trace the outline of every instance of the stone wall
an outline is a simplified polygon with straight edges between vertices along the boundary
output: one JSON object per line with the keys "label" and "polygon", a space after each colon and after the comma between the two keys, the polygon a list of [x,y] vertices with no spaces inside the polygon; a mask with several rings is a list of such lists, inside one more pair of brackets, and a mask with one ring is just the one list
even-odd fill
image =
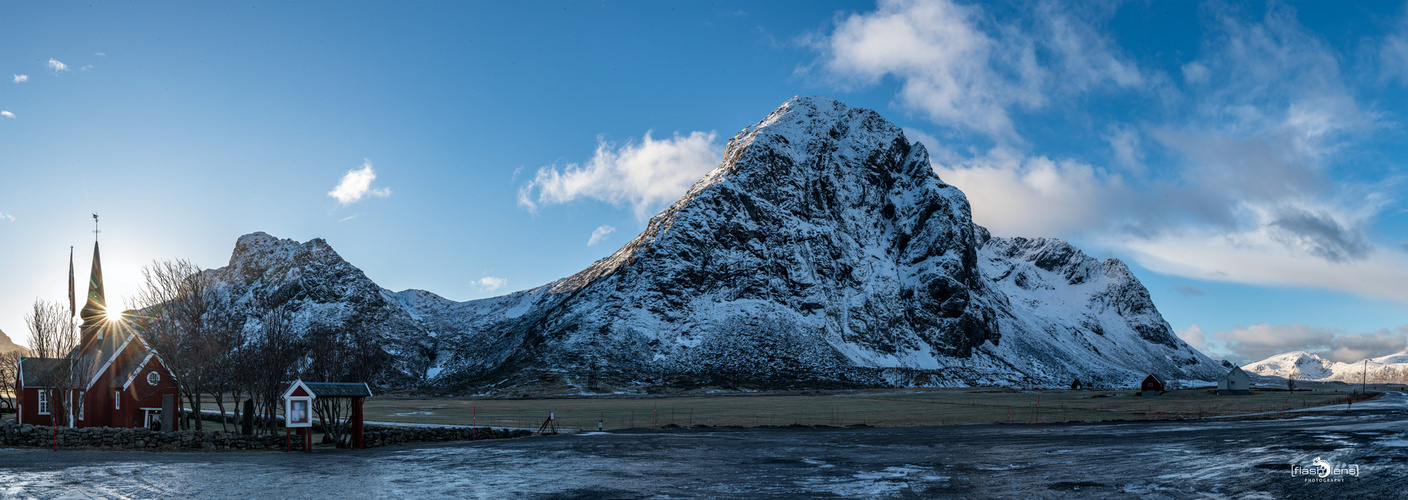
{"label": "stone wall", "polygon": [[[149,449],[154,450],[285,450],[285,435],[264,435],[246,436],[234,432],[189,430],[176,432],[158,432],[143,428],[58,428],[56,433],[52,427],[8,422],[0,424],[0,445],[50,448],[57,438],[58,448]],[[404,443],[498,439],[529,436],[531,432],[522,430],[458,427],[447,428],[370,426],[365,427],[365,443],[368,448]],[[295,450],[301,449],[301,441],[295,436],[292,443]]]}
{"label": "stone wall", "polygon": [[155,432],[144,428],[117,428],[101,427],[79,428],[58,428],[56,433],[53,427],[8,423],[0,424],[0,444],[11,446],[52,447],[56,439],[59,448],[85,448],[187,450],[283,450],[285,441],[284,436],[245,436],[237,433],[214,431]]}
{"label": "stone wall", "polygon": [[366,447],[370,448],[395,444],[417,442],[460,441],[499,439],[532,436],[532,432],[525,430],[459,427],[409,427],[367,426],[364,430],[364,438]]}

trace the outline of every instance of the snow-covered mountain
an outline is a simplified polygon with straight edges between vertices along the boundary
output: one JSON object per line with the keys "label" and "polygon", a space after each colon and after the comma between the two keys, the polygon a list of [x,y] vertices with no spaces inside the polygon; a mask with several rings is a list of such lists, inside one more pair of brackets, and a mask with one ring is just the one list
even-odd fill
{"label": "snow-covered mountain", "polygon": [[409,385],[418,383],[423,379],[436,349],[434,335],[413,312],[403,307],[397,296],[375,284],[357,268],[344,260],[321,238],[302,243],[258,232],[239,237],[228,266],[208,271],[230,307],[249,316],[245,324],[246,330],[257,329],[262,321],[261,312],[279,308],[287,313],[287,319],[294,331],[304,334],[318,328],[329,328],[362,336],[386,352],[389,362],[384,366],[382,382],[391,385]]}
{"label": "snow-covered mountain", "polygon": [[1117,260],[1099,261],[1058,240],[992,238],[972,221],[966,197],[934,174],[925,151],[877,113],[815,96],[790,100],[730,141],[723,162],[617,252],[571,277],[511,295],[456,304],[410,291],[397,295],[441,336],[437,381],[452,386],[548,377],[579,386],[595,378],[619,383],[666,384],[1067,385],[1073,378],[1125,386],[1153,371],[1171,378],[1214,380],[1223,368],[1176,338],[1137,279]]}
{"label": "snow-covered mountain", "polygon": [[1365,381],[1369,383],[1408,383],[1408,351],[1398,353],[1353,363],[1337,362],[1325,359],[1305,351],[1294,351],[1273,356],[1243,367],[1246,372],[1266,377],[1293,378],[1298,380],[1321,381],[1336,381],[1354,383]]}
{"label": "snow-covered mountain", "polygon": [[973,223],[965,194],[936,177],[924,148],[876,113],[818,96],[792,99],[729,141],[723,162],[659,215],[631,242],[577,274],[536,288],[482,300],[455,302],[418,289],[392,293],[378,287],[319,240],[301,244],[258,233],[241,238],[229,267],[218,270],[246,300],[293,299],[301,322],[356,323],[380,332],[396,360],[397,380],[419,380],[450,390],[498,390],[524,384],[627,387],[732,385],[749,387],[964,385],[1067,386],[1074,378],[1107,386],[1130,386],[1152,371],[1170,379],[1216,380],[1225,369],[1178,339],[1152,303],[1147,291],[1118,259],[1096,260],[1059,239],[995,238]]}

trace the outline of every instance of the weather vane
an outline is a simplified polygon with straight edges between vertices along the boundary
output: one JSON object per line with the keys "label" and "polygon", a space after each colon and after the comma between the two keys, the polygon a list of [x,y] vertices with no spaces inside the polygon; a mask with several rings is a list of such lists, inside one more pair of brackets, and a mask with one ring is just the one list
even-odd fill
{"label": "weather vane", "polygon": [[97,234],[101,232],[98,228],[98,217],[100,217],[96,214],[92,214],[93,216],[95,226],[95,230],[93,231],[95,234],[95,241],[97,238]]}

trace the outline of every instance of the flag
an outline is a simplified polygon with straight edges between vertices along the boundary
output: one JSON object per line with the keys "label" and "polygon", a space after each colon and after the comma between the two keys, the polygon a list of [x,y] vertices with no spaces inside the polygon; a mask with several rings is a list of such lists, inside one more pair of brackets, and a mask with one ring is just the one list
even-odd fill
{"label": "flag", "polygon": [[76,315],[75,288],[75,283],[73,259],[73,248],[71,245],[70,265],[68,287],[70,303],[70,319]]}

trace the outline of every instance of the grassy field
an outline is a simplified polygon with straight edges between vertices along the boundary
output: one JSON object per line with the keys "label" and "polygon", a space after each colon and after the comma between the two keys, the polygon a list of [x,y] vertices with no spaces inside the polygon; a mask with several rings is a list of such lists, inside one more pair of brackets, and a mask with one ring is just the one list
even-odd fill
{"label": "grassy field", "polygon": [[559,429],[595,429],[599,419],[606,428],[708,425],[712,426],[853,425],[895,426],[1123,420],[1157,420],[1286,410],[1346,402],[1347,393],[1328,390],[1295,391],[1258,391],[1246,396],[1216,396],[1206,389],[1177,390],[1157,397],[1136,397],[1134,391],[1050,391],[1020,392],[1003,389],[968,389],[915,389],[854,392],[752,395],[732,393],[725,395],[655,397],[597,397],[529,399],[404,399],[383,396],[367,400],[365,407],[367,420],[537,429],[552,411]]}

